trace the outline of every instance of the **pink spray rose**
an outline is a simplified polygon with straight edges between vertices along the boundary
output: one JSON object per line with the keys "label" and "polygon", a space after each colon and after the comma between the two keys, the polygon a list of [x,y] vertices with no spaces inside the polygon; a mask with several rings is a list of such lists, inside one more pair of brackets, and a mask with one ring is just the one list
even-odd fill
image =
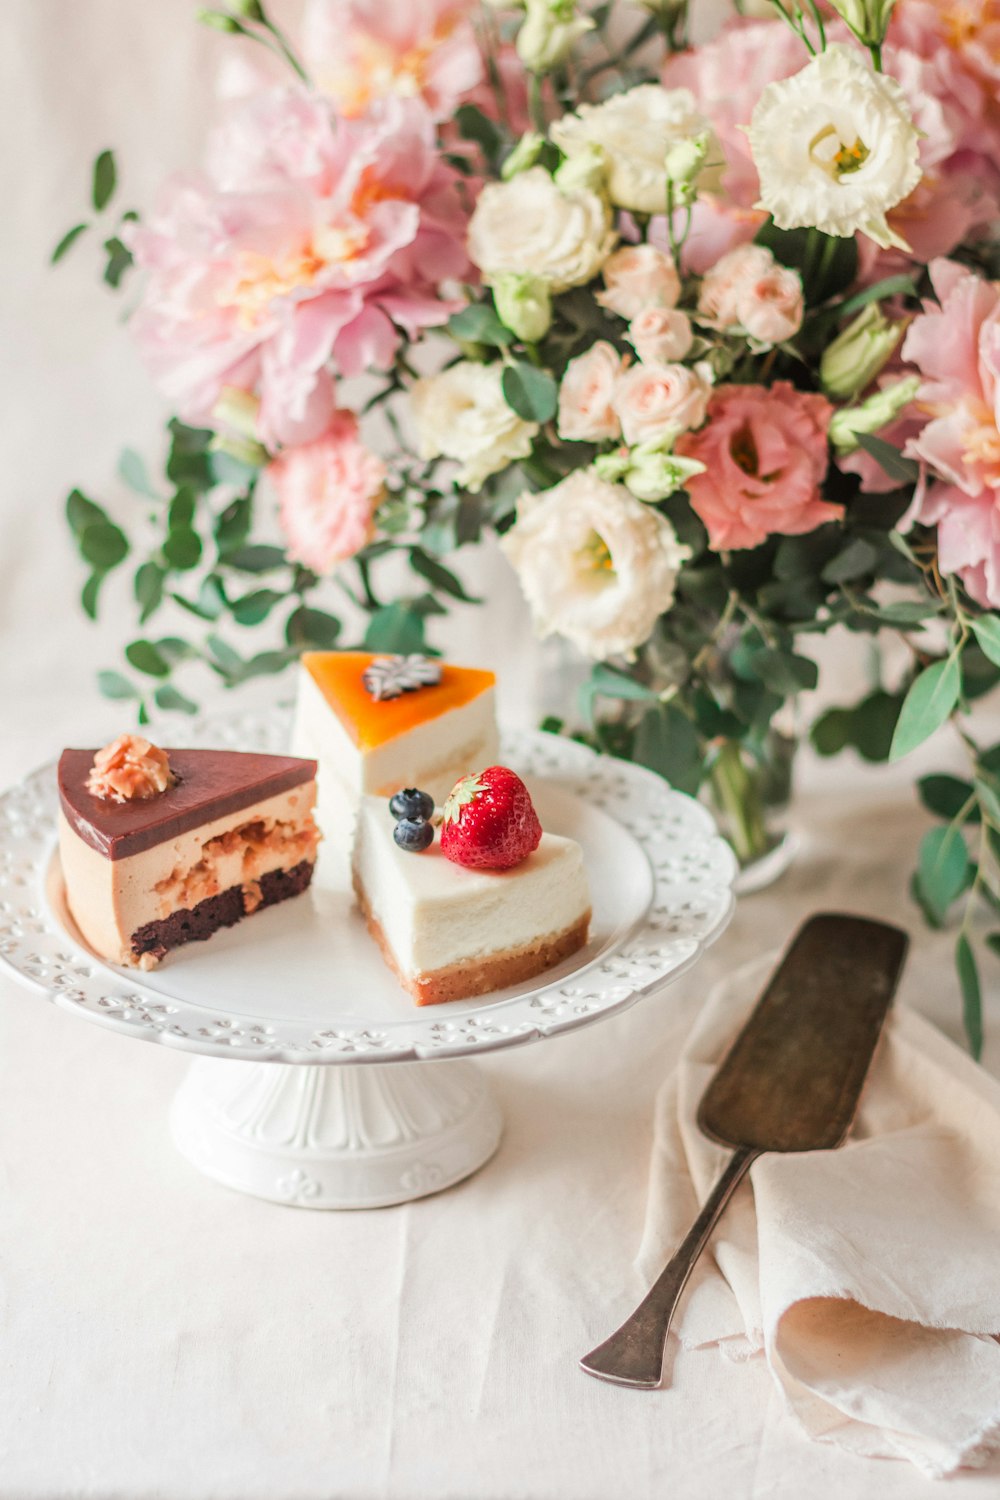
{"label": "pink spray rose", "polygon": [[357,420],[350,411],[337,411],[326,434],[309,443],[285,450],[266,470],[278,494],[280,521],[287,540],[288,556],[322,576],[330,573],[338,563],[354,555],[370,541],[374,533],[374,511],[382,495],[386,474],[385,465],[359,440]]}
{"label": "pink spray rose", "polygon": [[614,407],[615,394],[622,371],[622,359],[612,345],[605,341],[598,341],[583,354],[568,363],[560,387],[557,425],[560,437],[570,440],[593,441],[615,438],[621,433],[619,419]]}
{"label": "pink spray rose", "polygon": [[309,0],[304,14],[303,51],[310,75],[318,88],[332,97],[341,115],[352,117],[365,113],[373,103],[390,95],[421,98],[436,121],[451,118],[458,104],[480,85],[485,73],[483,59],[470,18],[472,0],[405,0],[405,4],[382,0]]}
{"label": "pink spray rose", "polygon": [[763,343],[776,343],[793,337],[801,326],[804,308],[802,282],[798,273],[777,263],[769,250],[762,246],[749,244],[732,249],[706,272],[700,289],[698,307],[705,321],[718,328],[743,327],[749,336]]}
{"label": "pink spray rose", "polygon": [[669,363],[684,359],[693,344],[693,333],[689,316],[678,308],[654,307],[645,309],[632,319],[627,336],[638,356],[645,363],[655,362]]}
{"label": "pink spray rose", "polygon": [[605,261],[602,272],[606,290],[596,294],[597,301],[610,310],[627,319],[632,319],[649,306],[674,307],[679,299],[681,288],[679,276],[671,256],[664,251],[648,244],[639,244],[618,249]]}
{"label": "pink spray rose", "polygon": [[778,381],[772,387],[732,385],[718,387],[709,404],[707,424],[701,431],[684,435],[676,444],[676,452],[704,463],[707,469],[686,482],[692,505],[708,530],[710,546],[716,551],[754,548],[773,534],[800,535],[842,515],[842,507],[822,500],[819,487],[828,467],[827,431],[833,408],[823,396],[799,391],[788,382]]}
{"label": "pink spray rose", "polygon": [[618,384],[614,402],[625,440],[629,445],[668,440],[672,435],[698,426],[704,421],[711,389],[710,383],[700,369],[677,364],[654,363],[641,363],[625,373]]}
{"label": "pink spray rose", "polygon": [[260,439],[269,446],[307,442],[323,434],[335,406],[329,362],[346,376],[389,365],[401,340],[446,320],[455,305],[440,297],[440,282],[469,273],[464,246],[466,218],[455,175],[436,150],[433,123],[420,101],[391,98],[362,120],[338,121],[329,102],[297,88],[274,88],[234,104],[210,142],[208,174],[168,180],[150,219],[133,230],[130,241],[139,265],[148,273],[143,300],[131,323],[144,358],[164,392],[187,421],[208,422],[224,385],[260,394]]}
{"label": "pink spray rose", "polygon": [[1000,287],[956,263],[939,259],[929,266],[933,288],[940,305],[929,301],[909,329],[902,350],[903,358],[917,366],[924,378],[917,395],[917,406],[930,414],[930,420],[907,444],[905,453],[926,463],[941,481],[919,489],[908,519],[938,527],[939,564],[943,572],[957,574],[972,597],[986,607],[1000,607]]}

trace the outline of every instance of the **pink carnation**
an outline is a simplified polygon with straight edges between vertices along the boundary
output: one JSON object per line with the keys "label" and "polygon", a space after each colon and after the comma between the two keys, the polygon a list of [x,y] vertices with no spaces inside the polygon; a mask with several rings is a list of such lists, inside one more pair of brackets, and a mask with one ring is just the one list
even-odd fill
{"label": "pink carnation", "polygon": [[342,115],[353,117],[366,112],[372,104],[390,95],[422,98],[436,121],[451,118],[458,104],[480,86],[486,69],[471,20],[472,0],[332,0],[308,0],[304,20],[304,56],[315,85],[333,99]]}
{"label": "pink carnation", "polygon": [[707,424],[698,432],[684,434],[675,445],[678,453],[706,464],[706,471],[687,481],[692,506],[707,528],[712,549],[719,551],[758,547],[772,534],[799,535],[842,516],[842,507],[822,500],[819,488],[828,467],[827,431],[833,408],[821,395],[802,392],[781,380],[771,387],[732,385],[719,387],[709,403]]}
{"label": "pink carnation", "polygon": [[970,595],[984,606],[1000,607],[1000,287],[952,261],[938,259],[928,268],[939,305],[930,301],[911,325],[902,349],[903,357],[917,366],[924,378],[916,401],[932,418],[907,444],[906,453],[925,462],[941,481],[919,489],[908,519],[938,527],[939,564],[943,572],[958,574]]}
{"label": "pink carnation", "polygon": [[210,422],[221,390],[227,384],[261,396],[260,437],[268,446],[306,442],[324,433],[335,405],[329,363],[346,376],[389,365],[402,338],[445,321],[455,306],[439,294],[441,281],[469,273],[464,246],[466,217],[454,172],[439,158],[431,119],[420,101],[391,98],[365,119],[338,121],[329,102],[300,89],[275,88],[235,104],[210,142],[208,174],[173,178],[165,185],[149,222],[134,229],[131,242],[137,261],[149,273],[143,300],[132,324],[144,358],[161,387],[187,421]]}
{"label": "pink carnation", "polygon": [[374,512],[383,492],[386,473],[385,465],[359,441],[357,420],[350,411],[337,411],[328,432],[313,442],[285,450],[266,470],[278,494],[280,521],[286,536],[288,557],[322,575],[329,574],[340,561],[353,556],[370,541],[374,532]]}

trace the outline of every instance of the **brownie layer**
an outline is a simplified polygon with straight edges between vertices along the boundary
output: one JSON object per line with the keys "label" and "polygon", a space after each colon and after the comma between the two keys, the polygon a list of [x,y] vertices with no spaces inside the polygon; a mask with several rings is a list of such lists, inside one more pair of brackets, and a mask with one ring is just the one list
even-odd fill
{"label": "brownie layer", "polygon": [[188,942],[205,940],[222,928],[234,925],[252,912],[296,896],[309,886],[315,865],[309,861],[303,861],[288,870],[276,870],[262,875],[256,884],[261,898],[248,908],[244,886],[236,885],[200,902],[194,908],[177,910],[167,918],[146,924],[135,931],[131,937],[132,950],[138,959],[147,954],[156,959],[162,958],[166,952]]}
{"label": "brownie layer", "polygon": [[58,769],[58,784],[63,813],[76,835],[103,856],[115,861],[145,851],[204,824],[238,812],[316,778],[316,761],[294,757],[208,749],[167,749],[167,754],[177,783],[155,797],[117,804],[91,795],[86,786],[95,751],[69,749],[62,753]]}

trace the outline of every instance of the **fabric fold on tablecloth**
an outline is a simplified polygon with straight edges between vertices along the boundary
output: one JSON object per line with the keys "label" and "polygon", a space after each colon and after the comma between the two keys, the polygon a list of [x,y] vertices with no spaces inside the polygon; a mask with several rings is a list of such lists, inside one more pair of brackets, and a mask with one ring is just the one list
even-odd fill
{"label": "fabric fold on tablecloth", "polygon": [[[789,1408],[810,1436],[866,1456],[906,1458],[934,1478],[980,1462],[1000,1441],[1000,1144],[1000,1084],[914,1012],[897,1006],[888,1022],[849,1141],[837,1151],[762,1156],[732,1200],[682,1299],[672,1331],[687,1348],[716,1344],[732,1358],[764,1357]],[[776,953],[742,969],[714,991],[657,1099],[646,1224],[637,1264],[645,1279],[653,1280],[686,1231],[730,1154],[703,1136],[694,1122],[701,1094],[774,969]]]}

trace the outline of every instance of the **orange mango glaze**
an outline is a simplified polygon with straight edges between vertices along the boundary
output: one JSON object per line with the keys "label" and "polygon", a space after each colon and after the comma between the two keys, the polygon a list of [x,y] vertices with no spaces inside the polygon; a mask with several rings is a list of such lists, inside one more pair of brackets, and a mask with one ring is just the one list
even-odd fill
{"label": "orange mango glaze", "polygon": [[446,712],[463,706],[495,684],[495,673],[441,663],[441,683],[402,694],[397,698],[375,701],[363,684],[363,674],[378,652],[304,652],[301,660],[355,744],[362,750],[374,748]]}

